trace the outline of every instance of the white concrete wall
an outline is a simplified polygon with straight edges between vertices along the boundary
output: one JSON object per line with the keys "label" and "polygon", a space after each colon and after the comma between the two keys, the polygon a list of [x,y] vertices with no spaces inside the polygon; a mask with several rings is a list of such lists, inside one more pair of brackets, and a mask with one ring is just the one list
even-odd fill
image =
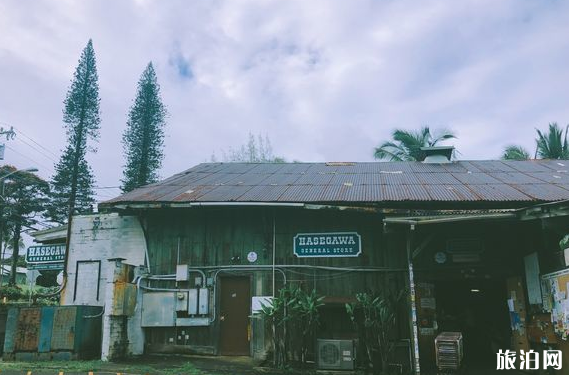
{"label": "white concrete wall", "polygon": [[101,261],[101,268],[99,284],[99,298],[81,302],[84,304],[99,306],[104,306],[107,277],[109,264],[108,259],[115,258],[125,258],[123,263],[135,266],[144,265],[146,246],[144,235],[138,218],[133,216],[120,216],[115,213],[109,214],[87,215],[74,216],[72,224],[70,251],[68,259],[68,279],[60,301],[64,305],[76,305],[74,301],[77,261]]}
{"label": "white concrete wall", "polygon": [[[144,265],[146,250],[146,241],[138,218],[133,216],[120,216],[116,213],[106,214],[75,216],[73,217],[68,265],[68,280],[61,299],[62,305],[75,305],[79,303],[88,305],[105,306],[105,311],[103,316],[102,359],[106,360],[112,357],[113,347],[121,338],[121,330],[127,330],[128,342],[127,355],[139,355],[143,353],[144,345],[144,333],[140,325],[140,303],[136,307],[135,314],[127,319],[127,327],[122,327],[119,319],[111,315],[114,302],[113,297],[116,278],[116,272],[120,268],[115,261],[110,263],[109,259],[118,258],[125,258],[121,263],[133,266],[139,266]],[[77,284],[77,261],[100,261],[101,269],[99,279],[99,299],[91,291],[98,286],[84,283],[84,288],[92,288],[84,293],[82,298],[73,298],[82,292],[78,289],[75,293],[76,284],[81,287],[81,281],[89,278],[82,278],[80,274]],[[85,295],[92,296],[85,299]]]}

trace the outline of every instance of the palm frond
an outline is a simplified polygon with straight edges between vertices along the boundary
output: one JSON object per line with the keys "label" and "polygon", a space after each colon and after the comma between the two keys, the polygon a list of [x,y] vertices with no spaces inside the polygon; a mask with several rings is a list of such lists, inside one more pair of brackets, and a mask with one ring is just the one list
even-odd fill
{"label": "palm frond", "polygon": [[510,145],[505,148],[505,149],[502,155],[502,159],[505,160],[526,160],[530,159],[530,155],[528,151],[523,147],[518,145]]}
{"label": "palm frond", "polygon": [[567,134],[568,128],[565,129],[565,135],[561,128],[554,122],[549,124],[548,132],[544,133],[538,129],[536,129],[538,136],[536,140],[537,154],[540,158],[549,159],[563,159],[569,157],[569,149],[567,139]]}
{"label": "palm frond", "polygon": [[425,153],[420,149],[423,147],[435,146],[439,142],[457,137],[451,131],[444,129],[437,132],[434,138],[429,126],[423,126],[417,131],[409,131],[401,129],[395,129],[392,134],[392,141],[385,142],[374,150],[374,157],[377,159],[388,159],[392,161],[422,161],[425,157]]}

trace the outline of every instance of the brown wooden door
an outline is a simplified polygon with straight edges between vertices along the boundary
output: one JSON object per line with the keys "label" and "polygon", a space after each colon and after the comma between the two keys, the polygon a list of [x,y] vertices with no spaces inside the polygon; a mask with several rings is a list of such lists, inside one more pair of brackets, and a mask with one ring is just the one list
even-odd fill
{"label": "brown wooden door", "polygon": [[224,277],[220,279],[220,327],[221,331],[219,348],[222,355],[250,355],[249,334],[248,336],[250,320],[249,321],[250,309],[250,281],[248,277]]}

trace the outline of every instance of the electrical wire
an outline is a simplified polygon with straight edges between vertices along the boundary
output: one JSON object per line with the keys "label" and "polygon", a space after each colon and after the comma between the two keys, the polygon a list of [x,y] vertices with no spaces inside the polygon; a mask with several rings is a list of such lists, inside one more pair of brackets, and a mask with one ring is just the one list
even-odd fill
{"label": "electrical wire", "polygon": [[24,154],[19,151],[8,145],[4,146],[8,149],[9,149],[32,162],[41,167],[49,171],[54,172],[53,168],[49,167],[48,168],[45,164],[41,163],[34,159]]}
{"label": "electrical wire", "polygon": [[52,151],[36,141],[21,130],[21,128],[14,126],[4,122],[0,122],[0,124],[4,124],[4,125],[13,127],[17,132],[17,134],[21,134],[22,135],[33,143],[53,156],[57,158],[58,156],[57,154]]}
{"label": "electrical wire", "polygon": [[57,161],[55,159],[44,151],[41,150],[31,144],[20,138],[16,137],[15,139],[20,142],[28,146],[37,152],[44,157],[54,162],[55,164]]}

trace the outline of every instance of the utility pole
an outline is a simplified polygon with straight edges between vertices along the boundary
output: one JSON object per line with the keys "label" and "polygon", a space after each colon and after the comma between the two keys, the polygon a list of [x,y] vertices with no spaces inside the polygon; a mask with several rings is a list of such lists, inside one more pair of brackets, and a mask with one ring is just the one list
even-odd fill
{"label": "utility pole", "polygon": [[[11,140],[15,138],[16,134],[12,127],[9,128],[11,129],[6,130],[2,127],[0,125],[0,136],[5,135],[7,141]],[[4,156],[5,146],[4,144],[0,144],[0,160],[4,160]]]}
{"label": "utility pole", "polygon": [[[3,234],[4,228],[4,208],[5,204],[4,199],[4,179],[8,176],[4,176],[1,180],[2,187],[1,192],[2,201],[0,203],[0,288],[2,285],[4,270],[4,264],[3,266],[4,254]],[[7,130],[4,129],[4,127],[0,126],[0,137],[5,135],[7,141],[15,139],[16,134],[12,126]],[[0,144],[0,160],[4,160],[5,144]]]}

